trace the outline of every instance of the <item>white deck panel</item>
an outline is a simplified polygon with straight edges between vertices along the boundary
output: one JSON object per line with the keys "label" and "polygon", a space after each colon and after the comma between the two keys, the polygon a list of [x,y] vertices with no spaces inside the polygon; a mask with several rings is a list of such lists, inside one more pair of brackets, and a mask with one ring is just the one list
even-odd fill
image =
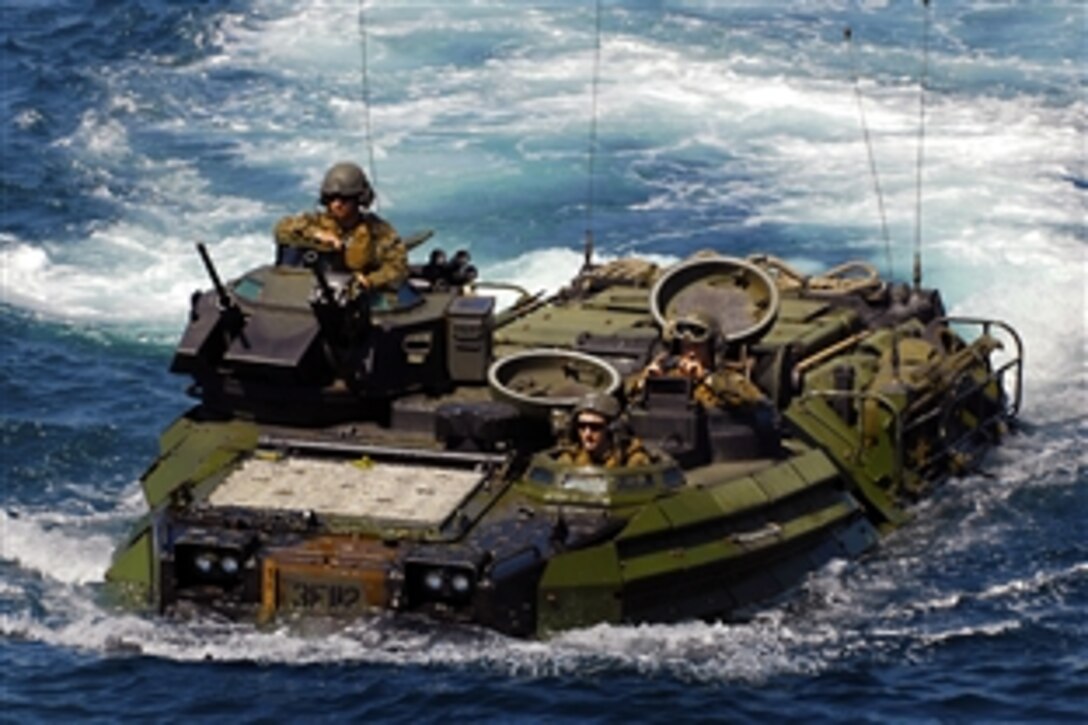
{"label": "white deck panel", "polygon": [[226,478],[209,496],[210,505],[293,511],[312,511],[319,514],[369,518],[381,522],[427,526],[439,525],[457,508],[482,480],[483,474],[472,471],[442,469],[428,466],[354,462],[307,458],[289,458],[278,460],[251,458]]}

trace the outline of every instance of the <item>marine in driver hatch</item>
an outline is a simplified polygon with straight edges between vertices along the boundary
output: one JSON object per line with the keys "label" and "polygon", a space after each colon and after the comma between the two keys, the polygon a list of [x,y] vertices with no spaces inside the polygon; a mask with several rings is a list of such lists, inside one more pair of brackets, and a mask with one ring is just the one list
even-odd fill
{"label": "marine in driver hatch", "polygon": [[571,442],[561,450],[556,458],[559,462],[580,466],[601,466],[606,467],[629,466],[641,466],[651,463],[651,457],[639,439],[622,436],[622,429],[619,424],[620,404],[611,394],[596,392],[583,396],[574,408],[571,424]]}
{"label": "marine in driver hatch", "polygon": [[282,250],[312,249],[321,252],[340,252],[331,256],[334,269],[353,272],[355,283],[368,290],[396,290],[408,276],[407,249],[393,226],[369,210],[375,194],[363,170],[356,163],[340,162],[331,167],[326,173],[320,189],[320,201],[326,210],[322,212],[311,212],[283,218],[276,225],[274,235]]}

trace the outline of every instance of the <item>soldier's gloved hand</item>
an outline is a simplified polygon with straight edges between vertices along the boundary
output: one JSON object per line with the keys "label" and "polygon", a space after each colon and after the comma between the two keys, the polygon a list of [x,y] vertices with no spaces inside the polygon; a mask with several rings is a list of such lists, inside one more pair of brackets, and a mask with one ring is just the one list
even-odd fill
{"label": "soldier's gloved hand", "polygon": [[339,236],[334,232],[324,229],[317,229],[312,234],[312,238],[316,241],[330,247],[335,250],[339,250],[343,247],[343,243]]}

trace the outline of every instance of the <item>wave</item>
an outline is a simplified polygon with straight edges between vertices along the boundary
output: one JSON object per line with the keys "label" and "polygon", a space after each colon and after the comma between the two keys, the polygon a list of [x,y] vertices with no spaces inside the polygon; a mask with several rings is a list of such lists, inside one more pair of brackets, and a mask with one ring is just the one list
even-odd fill
{"label": "wave", "polygon": [[26,572],[31,572],[62,584],[85,584],[101,580],[116,542],[114,537],[104,533],[87,533],[88,520],[66,517],[60,521],[14,513],[10,511],[0,511],[0,528],[3,532],[0,542],[0,559],[14,563]]}
{"label": "wave", "polygon": [[[224,14],[212,20],[204,56],[189,64],[140,66],[123,59],[99,71],[109,93],[100,107],[87,108],[75,130],[52,144],[99,179],[93,192],[119,210],[118,219],[95,223],[84,235],[41,242],[4,235],[2,302],[61,318],[179,329],[191,290],[208,286],[192,243],[206,241],[226,277],[271,258],[271,223],[310,195],[329,159],[358,154],[363,145],[356,34],[334,31],[355,22],[350,8],[330,13],[267,3],[257,15]],[[849,77],[834,67],[836,52],[824,40],[805,51],[824,65],[790,73],[765,73],[766,56],[683,46],[684,34],[714,26],[712,17],[671,24],[661,33],[638,36],[622,27],[604,37],[599,115],[601,217],[616,225],[596,233],[601,249],[680,255],[705,245],[707,230],[718,230],[733,252],[747,253],[769,238],[785,256],[826,258],[844,252],[885,264]],[[383,210],[404,227],[437,225],[456,246],[466,242],[484,265],[523,261],[527,254],[578,248],[584,172],[572,163],[585,153],[592,40],[581,12],[530,11],[528,23],[499,4],[462,15],[434,8],[425,15],[385,12],[374,19],[374,128]],[[1077,216],[1084,190],[1068,180],[1079,175],[1081,100],[1057,106],[1046,96],[981,97],[954,89],[936,89],[928,105],[923,237],[927,279],[941,287],[958,311],[990,310],[1027,329],[1041,363],[1060,360],[1047,378],[1067,375],[1084,350],[1061,353],[1061,331],[1084,326],[1083,284],[1070,260],[1084,257]],[[899,78],[863,87],[889,217],[897,277],[906,277],[914,220],[917,92]],[[444,63],[416,63],[402,45],[437,35],[433,23],[458,29],[482,54]],[[1079,303],[1035,312],[1022,279],[1042,279],[1057,298]],[[499,192],[511,209],[490,209],[486,218],[458,211]],[[737,31],[749,41],[765,28],[758,25]],[[318,49],[297,38],[333,38]],[[188,93],[180,106],[174,81]],[[534,148],[556,149],[542,158]]]}
{"label": "wave", "polygon": [[[905,654],[941,647],[958,640],[1001,637],[1017,633],[1024,625],[1017,612],[1025,588],[1015,582],[1007,586],[1017,597],[989,615],[961,614],[964,599],[1010,598],[997,587],[950,601],[925,600],[907,605],[868,609],[876,589],[858,594],[827,583],[843,576],[850,564],[832,565],[810,585],[808,606],[771,609],[747,623],[693,622],[664,625],[617,626],[604,625],[563,633],[543,642],[513,640],[482,630],[441,628],[430,623],[380,615],[348,624],[326,620],[296,622],[263,628],[211,619],[181,621],[123,613],[100,607],[84,589],[60,588],[52,592],[45,613],[0,613],[0,635],[106,655],[137,655],[178,662],[205,661],[301,665],[322,663],[483,668],[512,677],[546,677],[627,671],[646,677],[667,676],[700,683],[760,683],[781,675],[814,675],[862,661],[894,661]],[[1083,565],[1046,576],[1050,582],[1085,575]],[[1049,585],[1038,581],[1028,589]],[[821,596],[820,609],[811,603]]]}

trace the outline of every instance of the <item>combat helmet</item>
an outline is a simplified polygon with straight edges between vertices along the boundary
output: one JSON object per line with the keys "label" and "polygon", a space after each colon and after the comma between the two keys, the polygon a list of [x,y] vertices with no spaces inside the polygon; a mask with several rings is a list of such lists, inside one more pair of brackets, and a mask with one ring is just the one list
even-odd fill
{"label": "combat helmet", "polygon": [[332,196],[356,197],[360,207],[368,208],[374,200],[374,192],[362,168],[353,162],[341,162],[334,165],[326,172],[320,190],[321,202],[326,203]]}
{"label": "combat helmet", "polygon": [[605,421],[605,429],[608,436],[612,436],[616,422],[621,412],[621,407],[614,395],[601,391],[593,391],[582,396],[575,405],[567,422],[567,427],[566,431],[568,439],[575,442],[578,440],[578,423],[580,416],[584,413],[591,413],[603,417]]}
{"label": "combat helmet", "polygon": [[581,397],[572,411],[572,420],[576,421],[582,413],[591,412],[611,420],[618,417],[621,411],[620,405],[614,396],[606,392],[594,391]]}

